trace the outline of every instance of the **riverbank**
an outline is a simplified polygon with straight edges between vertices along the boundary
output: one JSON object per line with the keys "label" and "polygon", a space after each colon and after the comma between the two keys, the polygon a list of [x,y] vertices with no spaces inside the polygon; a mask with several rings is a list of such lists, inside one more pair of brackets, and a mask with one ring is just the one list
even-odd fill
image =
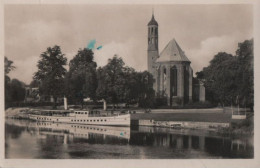
{"label": "riverbank", "polygon": [[216,122],[227,123],[231,121],[232,113],[224,113],[223,110],[221,111],[218,109],[209,110],[209,112],[206,112],[206,110],[198,111],[196,109],[192,110],[188,110],[190,111],[182,110],[183,111],[178,110],[157,112],[152,111],[151,113],[139,113],[131,114],[131,119],[136,120],[147,120],[166,121],[182,121],[211,122]]}
{"label": "riverbank", "polygon": [[[152,109],[150,113],[145,113],[143,109],[139,109],[134,112],[136,113],[131,113],[131,119],[132,123],[136,123],[137,120],[139,124],[140,123],[149,123],[145,126],[166,127],[174,128],[178,127],[192,129],[203,129],[214,130],[220,133],[225,134],[234,135],[238,134],[249,135],[253,135],[254,131],[253,116],[248,119],[244,120],[232,120],[232,114],[230,111],[224,110],[221,108],[213,108],[211,109]],[[5,112],[6,117],[22,118],[26,118],[28,108],[8,108]]]}

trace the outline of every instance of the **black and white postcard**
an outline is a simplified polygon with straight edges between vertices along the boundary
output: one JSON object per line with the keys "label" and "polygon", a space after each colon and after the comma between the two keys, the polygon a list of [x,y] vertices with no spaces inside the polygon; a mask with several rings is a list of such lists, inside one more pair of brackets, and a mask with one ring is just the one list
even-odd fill
{"label": "black and white postcard", "polygon": [[8,168],[29,167],[134,167],[251,167],[255,168],[260,166],[258,145],[259,139],[258,91],[259,35],[259,1],[158,1],[61,1],[13,1],[1,2],[1,65],[2,71],[1,98],[1,158],[0,167]]}

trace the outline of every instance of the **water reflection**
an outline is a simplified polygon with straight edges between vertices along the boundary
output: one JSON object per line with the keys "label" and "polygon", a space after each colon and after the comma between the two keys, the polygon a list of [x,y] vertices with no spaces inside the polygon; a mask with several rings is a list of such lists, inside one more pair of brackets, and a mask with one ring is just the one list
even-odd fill
{"label": "water reflection", "polygon": [[179,130],[168,128],[138,127],[131,128],[127,127],[93,126],[89,125],[67,124],[62,124],[43,122],[32,122],[24,120],[7,119],[5,128],[6,150],[5,154],[6,158],[89,158],[99,158],[104,159],[113,158],[117,159],[122,158],[133,158],[137,159],[152,158],[253,158],[253,137],[242,137],[234,139],[229,137],[224,137],[212,132],[197,130]]}

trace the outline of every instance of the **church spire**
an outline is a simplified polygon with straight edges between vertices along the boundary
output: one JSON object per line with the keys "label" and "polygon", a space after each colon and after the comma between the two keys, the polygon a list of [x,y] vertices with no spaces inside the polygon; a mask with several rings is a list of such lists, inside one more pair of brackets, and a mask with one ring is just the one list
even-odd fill
{"label": "church spire", "polygon": [[154,25],[158,26],[158,24],[154,17],[154,8],[152,8],[152,17],[149,23],[148,22],[148,26]]}

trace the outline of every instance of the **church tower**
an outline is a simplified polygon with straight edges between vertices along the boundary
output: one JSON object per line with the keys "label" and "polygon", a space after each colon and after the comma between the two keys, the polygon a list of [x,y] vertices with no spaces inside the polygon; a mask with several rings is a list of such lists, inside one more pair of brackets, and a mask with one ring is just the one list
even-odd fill
{"label": "church tower", "polygon": [[[158,24],[154,17],[154,14],[152,14],[152,17],[149,23],[148,24],[148,51],[148,72],[150,72],[153,76],[155,79],[156,75],[156,66],[155,68],[156,61],[159,56],[158,49]],[[156,89],[156,85],[154,83],[154,89]]]}

